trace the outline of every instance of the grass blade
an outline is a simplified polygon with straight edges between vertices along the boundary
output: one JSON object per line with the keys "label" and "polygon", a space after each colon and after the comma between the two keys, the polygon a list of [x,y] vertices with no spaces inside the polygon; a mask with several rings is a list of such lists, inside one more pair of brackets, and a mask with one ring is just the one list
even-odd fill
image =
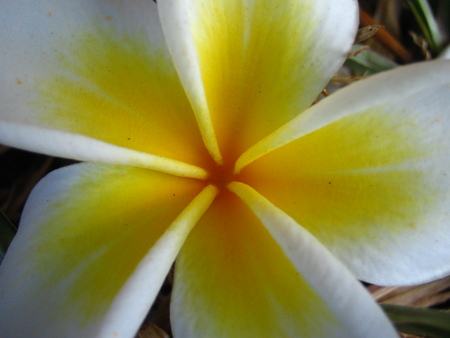
{"label": "grass blade", "polygon": [[408,3],[422,31],[422,33],[428,44],[431,51],[434,55],[438,54],[442,48],[443,38],[439,29],[437,23],[430,7],[427,0],[407,0]]}
{"label": "grass blade", "polygon": [[398,331],[409,334],[420,335],[424,335],[428,337],[439,338],[446,338],[450,337],[450,312],[433,309],[394,305],[390,304],[381,304],[382,308],[394,324]]}

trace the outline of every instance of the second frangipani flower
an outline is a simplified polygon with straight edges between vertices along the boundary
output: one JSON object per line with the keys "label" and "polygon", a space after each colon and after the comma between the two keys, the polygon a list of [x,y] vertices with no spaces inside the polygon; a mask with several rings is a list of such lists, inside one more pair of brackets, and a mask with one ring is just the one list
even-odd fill
{"label": "second frangipani flower", "polygon": [[346,58],[357,28],[357,1],[304,0],[262,1],[159,0],[157,5],[151,1],[88,0],[0,1],[0,101],[0,143],[87,162],[60,169],[44,178],[32,192],[24,211],[19,230],[0,269],[0,330],[8,336],[75,337],[132,337],[144,319],[176,257],[171,310],[173,332],[176,337],[280,337],[287,336],[396,337],[389,321],[355,278],[383,285],[423,283],[449,274],[449,181],[450,63],[443,61],[405,67],[358,82],[309,107]]}

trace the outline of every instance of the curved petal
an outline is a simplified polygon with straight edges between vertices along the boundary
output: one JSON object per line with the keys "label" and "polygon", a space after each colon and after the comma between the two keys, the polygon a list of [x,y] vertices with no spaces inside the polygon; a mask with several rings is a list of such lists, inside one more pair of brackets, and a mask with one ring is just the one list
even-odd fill
{"label": "curved petal", "polygon": [[[0,124],[6,122],[39,128],[24,139],[21,146],[27,149],[34,149],[43,133],[66,132],[66,138],[73,138],[72,134],[79,134],[118,146],[169,158],[197,165],[204,165],[209,156],[203,144],[192,110],[173,66],[164,41],[155,4],[151,1],[136,0],[131,7],[127,1],[53,0],[34,2],[23,0],[8,0],[0,2],[0,96],[2,104],[0,108]],[[14,139],[14,131],[5,128],[0,135],[0,142],[10,144],[10,139]],[[89,153],[92,149],[79,147],[78,152]],[[43,144],[43,152],[48,151]]]}
{"label": "curved petal", "polygon": [[[351,276],[340,266],[334,264],[318,245],[307,239],[298,243],[307,242],[305,257],[298,257],[294,260],[280,248],[255,215],[233,194],[221,194],[190,234],[177,259],[171,309],[172,328],[175,336],[195,337],[371,337],[378,333],[386,333],[378,336],[389,337],[392,330],[376,305]],[[309,275],[318,280],[318,285],[312,285],[297,266],[300,261],[307,268]],[[332,302],[343,302],[334,305],[336,309],[342,306],[340,315],[336,313],[323,296],[333,294]],[[311,265],[322,266],[322,262],[330,270],[312,269]],[[363,317],[363,322],[353,326],[346,326]],[[335,288],[340,286],[344,281],[344,290]],[[348,294],[350,285],[356,288]],[[356,309],[365,311],[355,315]],[[318,294],[321,288],[328,291]],[[328,280],[320,280],[325,274]],[[347,306],[356,307],[351,311]],[[374,328],[376,322],[381,325]],[[367,332],[370,327],[374,332]],[[357,335],[362,332],[368,335]],[[296,224],[296,229],[302,229]],[[297,233],[295,239],[300,239]]]}
{"label": "curved petal", "polygon": [[61,131],[47,129],[39,127],[7,122],[0,122],[0,137],[4,143],[14,147],[26,149],[30,151],[41,152],[54,156],[63,157],[83,161],[106,163],[118,165],[125,165],[142,168],[150,169],[178,176],[202,179],[208,178],[209,174],[205,169],[183,162],[118,146],[77,134],[73,134]]}
{"label": "curved petal", "polygon": [[53,172],[39,183],[32,193],[24,211],[18,234],[12,243],[0,268],[0,325],[2,334],[6,336],[35,337],[57,337],[132,336],[136,332],[149,309],[187,234],[212,201],[217,191],[212,186],[202,191],[204,184],[200,181],[176,177],[140,169],[88,164],[79,164]]}
{"label": "curved petal", "polygon": [[450,271],[450,232],[448,211],[450,207],[450,141],[448,134],[450,123],[450,62],[440,61],[411,66],[385,73],[357,83],[327,98],[256,146],[275,149],[242,169],[239,179],[250,185],[307,229],[348,265],[358,278],[380,285],[404,285],[426,282],[447,275]]}
{"label": "curved petal", "polygon": [[194,1],[178,0],[174,1],[160,1],[158,4],[164,33],[182,82],[197,115],[210,115],[217,135],[219,145],[226,162],[234,159],[250,146],[292,118],[305,108],[309,106],[343,62],[353,42],[357,26],[357,2],[352,0],[316,1],[312,0],[300,1],[296,0],[276,1],[239,0],[221,1],[198,0]]}
{"label": "curved petal", "polygon": [[234,182],[229,185],[230,190],[237,194],[254,212],[277,242],[296,268],[328,305],[338,319],[347,327],[351,336],[360,337],[396,337],[397,335],[392,325],[364,288],[338,260],[315,238],[291,218],[273,205],[253,189],[242,183]]}

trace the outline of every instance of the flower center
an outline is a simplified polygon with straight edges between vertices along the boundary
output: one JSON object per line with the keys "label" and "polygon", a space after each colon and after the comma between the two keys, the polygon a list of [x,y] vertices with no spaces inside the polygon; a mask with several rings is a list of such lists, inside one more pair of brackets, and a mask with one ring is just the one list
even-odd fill
{"label": "flower center", "polygon": [[211,168],[210,167],[209,174],[210,172],[209,183],[213,185],[214,185],[220,189],[225,189],[228,184],[235,180],[235,176],[233,172],[234,170],[234,162],[230,165],[215,166]]}

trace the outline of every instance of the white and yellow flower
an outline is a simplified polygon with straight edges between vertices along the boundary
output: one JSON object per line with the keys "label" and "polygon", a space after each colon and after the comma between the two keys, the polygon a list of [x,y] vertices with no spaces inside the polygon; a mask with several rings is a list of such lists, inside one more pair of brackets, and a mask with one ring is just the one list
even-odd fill
{"label": "white and yellow flower", "polygon": [[396,337],[391,324],[355,278],[386,285],[426,282],[449,274],[450,140],[450,61],[438,61],[400,68],[351,85],[308,109],[318,94],[342,64],[352,44],[357,25],[357,2],[352,0],[235,0],[221,1],[199,0],[94,0],[4,0],[0,2],[0,143],[28,150],[86,161],[51,173],[39,183],[26,203],[19,230],[0,269],[0,332],[7,337],[132,337],[145,317],[176,257],[171,310],[173,332],[176,337],[289,337]]}

